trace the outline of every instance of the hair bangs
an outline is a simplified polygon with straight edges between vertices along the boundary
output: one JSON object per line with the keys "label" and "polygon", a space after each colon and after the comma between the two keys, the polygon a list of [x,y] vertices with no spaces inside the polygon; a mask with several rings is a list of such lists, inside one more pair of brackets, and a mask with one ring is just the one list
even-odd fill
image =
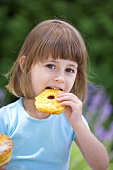
{"label": "hair bangs", "polygon": [[35,61],[43,61],[51,57],[54,59],[59,59],[57,58],[64,59],[74,61],[78,63],[80,63],[82,56],[82,51],[80,51],[82,45],[79,43],[80,44],[78,47],[78,41],[77,37],[73,36],[73,30],[70,34],[70,31],[65,29],[66,30],[56,27],[58,28],[55,28],[51,31],[48,33],[43,34],[41,39],[39,40],[41,41],[36,42],[36,46],[34,57],[35,55]]}

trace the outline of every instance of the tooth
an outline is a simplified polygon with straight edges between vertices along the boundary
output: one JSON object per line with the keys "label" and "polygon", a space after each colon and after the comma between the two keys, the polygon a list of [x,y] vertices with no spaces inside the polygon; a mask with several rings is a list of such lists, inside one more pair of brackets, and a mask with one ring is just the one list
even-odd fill
{"label": "tooth", "polygon": [[53,87],[51,87],[52,89],[57,90],[57,88]]}

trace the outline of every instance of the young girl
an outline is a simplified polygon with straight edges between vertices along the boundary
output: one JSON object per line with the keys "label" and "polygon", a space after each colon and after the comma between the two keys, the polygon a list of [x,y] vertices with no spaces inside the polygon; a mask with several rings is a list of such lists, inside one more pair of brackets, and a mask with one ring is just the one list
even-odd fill
{"label": "young girl", "polygon": [[[19,98],[19,100],[0,109],[0,132],[10,137],[13,141],[14,145],[12,157],[11,161],[5,166],[0,168],[0,170],[6,168],[10,170],[68,170],[71,146],[73,141],[76,143],[90,168],[94,170],[106,170],[109,163],[108,156],[105,148],[95,136],[91,132],[85,119],[82,114],[83,103],[86,93],[87,82],[86,67],[87,54],[84,42],[79,32],[67,22],[55,19],[57,20],[47,20],[39,24],[30,32],[25,41],[14,65],[9,73],[10,75],[10,80],[7,87],[9,91]],[[63,91],[59,93],[57,99],[60,104],[66,106],[64,112],[58,115],[54,114],[44,113],[36,109],[35,104],[35,97],[48,88],[53,89],[60,89]]]}

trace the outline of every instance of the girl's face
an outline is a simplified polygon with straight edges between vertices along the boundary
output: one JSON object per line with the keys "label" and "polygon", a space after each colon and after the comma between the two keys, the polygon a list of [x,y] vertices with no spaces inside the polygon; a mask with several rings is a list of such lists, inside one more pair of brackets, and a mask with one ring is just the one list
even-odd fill
{"label": "girl's face", "polygon": [[76,78],[77,70],[77,66],[78,66],[76,62],[68,60],[61,59],[57,59],[55,60],[51,58],[49,58],[43,62],[39,62],[35,65],[32,66],[31,71],[31,82],[33,90],[36,96],[40,94],[41,92],[47,88],[51,88],[60,89],[64,91],[65,92],[70,92],[74,84]]}

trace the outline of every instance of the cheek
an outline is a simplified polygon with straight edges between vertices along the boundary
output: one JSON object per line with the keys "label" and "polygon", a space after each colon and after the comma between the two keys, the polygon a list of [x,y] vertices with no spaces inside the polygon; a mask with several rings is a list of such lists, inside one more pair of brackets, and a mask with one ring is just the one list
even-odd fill
{"label": "cheek", "polygon": [[75,79],[74,78],[71,84],[71,89],[72,89],[75,83]]}
{"label": "cheek", "polygon": [[73,85],[76,80],[76,74],[75,74],[70,78],[73,80],[71,80],[73,83]]}
{"label": "cheek", "polygon": [[69,91],[71,91],[71,90],[73,87],[75,83],[76,79],[75,75],[74,77],[69,78],[67,81]]}

